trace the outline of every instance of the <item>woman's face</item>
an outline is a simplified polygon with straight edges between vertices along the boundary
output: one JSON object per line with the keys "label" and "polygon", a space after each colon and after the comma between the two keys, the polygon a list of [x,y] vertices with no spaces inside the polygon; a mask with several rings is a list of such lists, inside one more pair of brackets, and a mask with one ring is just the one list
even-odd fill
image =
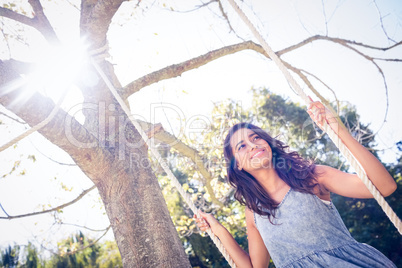
{"label": "woman's face", "polygon": [[243,128],[236,131],[233,135],[230,140],[230,145],[232,149],[233,154],[235,157],[237,166],[239,170],[243,169],[249,173],[255,170],[263,168],[271,168],[272,156],[272,152],[271,148],[267,142],[259,137],[255,132],[247,128]]}

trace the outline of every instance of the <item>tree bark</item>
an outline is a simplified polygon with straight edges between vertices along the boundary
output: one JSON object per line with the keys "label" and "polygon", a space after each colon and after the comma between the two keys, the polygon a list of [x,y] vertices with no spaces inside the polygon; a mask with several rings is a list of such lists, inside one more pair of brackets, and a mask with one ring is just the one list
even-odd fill
{"label": "tree bark", "polygon": [[[102,143],[102,138],[103,133],[90,131],[61,109],[52,121],[38,131],[51,142],[67,152],[82,170],[96,185],[103,201],[121,254],[124,267],[190,267],[189,262],[171,219],[157,180],[152,170],[148,158],[147,149],[137,132],[127,118],[120,110],[116,109],[113,116],[111,112],[105,121],[117,123],[107,127],[109,131],[108,143]],[[45,119],[54,107],[54,103],[50,100],[37,93],[23,103],[14,103],[19,96],[27,95],[23,87],[12,86],[21,78],[6,62],[0,61],[0,103],[17,115],[31,126],[35,125]],[[106,99],[99,102],[98,107],[103,105],[103,101],[113,104],[113,99]],[[97,117],[99,123],[100,119],[105,117]]]}
{"label": "tree bark", "polygon": [[[189,267],[190,264],[174,226],[157,180],[152,170],[148,157],[147,147],[143,143],[139,134],[134,128],[102,80],[98,78],[86,83],[84,76],[79,84],[84,97],[83,110],[86,122],[82,125],[61,109],[46,126],[39,130],[42,135],[68,153],[82,170],[95,184],[104,203],[125,267]],[[20,117],[32,127],[45,119],[55,106],[51,100],[37,93],[27,97],[22,104],[15,101],[27,94],[20,82],[21,65],[12,60],[4,62],[0,60],[0,103]],[[112,18],[123,2],[122,0],[106,0],[102,1],[82,0],[81,7],[80,28],[82,37],[90,42],[90,49],[103,48],[107,44],[106,35]],[[0,9],[0,15],[5,16],[36,28],[51,41],[57,38],[44,12],[39,0],[28,0],[35,13],[35,18],[29,18],[4,8]],[[121,87],[111,64],[103,60],[97,63],[117,88]],[[93,68],[88,70],[96,78],[96,72]]]}

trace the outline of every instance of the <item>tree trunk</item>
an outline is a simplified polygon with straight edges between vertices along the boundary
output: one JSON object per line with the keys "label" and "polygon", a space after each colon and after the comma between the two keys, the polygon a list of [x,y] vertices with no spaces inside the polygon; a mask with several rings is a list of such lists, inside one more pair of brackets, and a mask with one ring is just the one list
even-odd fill
{"label": "tree trunk", "polygon": [[[103,125],[105,116],[99,113],[106,104],[110,104],[115,101],[107,95],[106,99],[91,103],[92,120],[86,120],[86,128],[61,109],[52,121],[39,131],[48,140],[68,153],[82,170],[96,185],[104,203],[122,258],[125,267],[191,267],[171,219],[167,207],[157,180],[152,170],[148,158],[147,149],[137,132],[124,114],[117,108],[113,115],[109,109],[107,124]],[[9,62],[0,61],[0,103],[32,126],[44,120],[54,107],[54,103],[46,97],[36,93],[24,103],[15,104],[14,100],[26,94],[23,87],[12,87],[13,82],[19,80],[19,75],[10,68]],[[108,132],[103,133],[106,128]]]}
{"label": "tree trunk", "polygon": [[[158,183],[150,168],[139,169],[135,168],[124,168],[121,163],[116,163],[115,167],[108,171],[107,182],[99,184],[98,189],[104,202],[107,213],[111,222],[116,240],[121,253],[123,263],[125,267],[190,267],[189,262],[172,222]],[[145,160],[147,156],[146,151],[143,155]],[[140,161],[144,163],[149,161]]]}

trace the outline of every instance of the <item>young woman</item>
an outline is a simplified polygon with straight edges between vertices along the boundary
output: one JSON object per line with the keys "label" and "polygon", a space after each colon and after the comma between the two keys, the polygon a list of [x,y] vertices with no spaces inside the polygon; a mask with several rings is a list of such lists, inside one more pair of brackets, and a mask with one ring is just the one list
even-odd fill
{"label": "young woman", "polygon": [[[224,142],[224,153],[227,163],[228,180],[235,189],[235,198],[246,207],[246,219],[249,249],[249,254],[244,251],[225,228],[210,214],[200,212],[201,217],[195,219],[200,229],[204,232],[208,227],[219,238],[238,267],[267,267],[271,257],[277,268],[286,267],[340,267],[344,268],[355,267],[397,267],[378,250],[368,245],[357,242],[350,234],[330,199],[330,192],[352,198],[372,198],[371,194],[356,174],[348,174],[328,166],[318,165],[304,159],[296,152],[290,152],[285,144],[271,137],[262,129],[247,123],[240,123],[231,128]],[[324,120],[328,123],[361,164],[370,179],[383,196],[388,196],[396,190],[396,183],[381,163],[349,134],[348,130],[338,125],[336,118],[319,102],[313,102],[307,111],[322,128]]]}

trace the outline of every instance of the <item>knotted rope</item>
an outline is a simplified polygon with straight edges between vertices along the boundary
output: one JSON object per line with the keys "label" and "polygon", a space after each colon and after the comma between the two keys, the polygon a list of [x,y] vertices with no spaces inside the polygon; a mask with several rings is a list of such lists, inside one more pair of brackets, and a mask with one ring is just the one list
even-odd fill
{"label": "knotted rope", "polygon": [[[363,182],[390,220],[402,235],[402,223],[396,214],[385,200],[378,190],[370,180],[360,164],[353,155],[328,124],[324,121],[323,128],[333,142],[355,170],[359,177]],[[233,8],[255,36],[271,59],[274,61],[292,87],[304,101],[308,106],[311,102],[311,101],[290,73],[281,60],[271,48],[264,39],[245,14],[235,2],[234,0],[227,0]]]}

